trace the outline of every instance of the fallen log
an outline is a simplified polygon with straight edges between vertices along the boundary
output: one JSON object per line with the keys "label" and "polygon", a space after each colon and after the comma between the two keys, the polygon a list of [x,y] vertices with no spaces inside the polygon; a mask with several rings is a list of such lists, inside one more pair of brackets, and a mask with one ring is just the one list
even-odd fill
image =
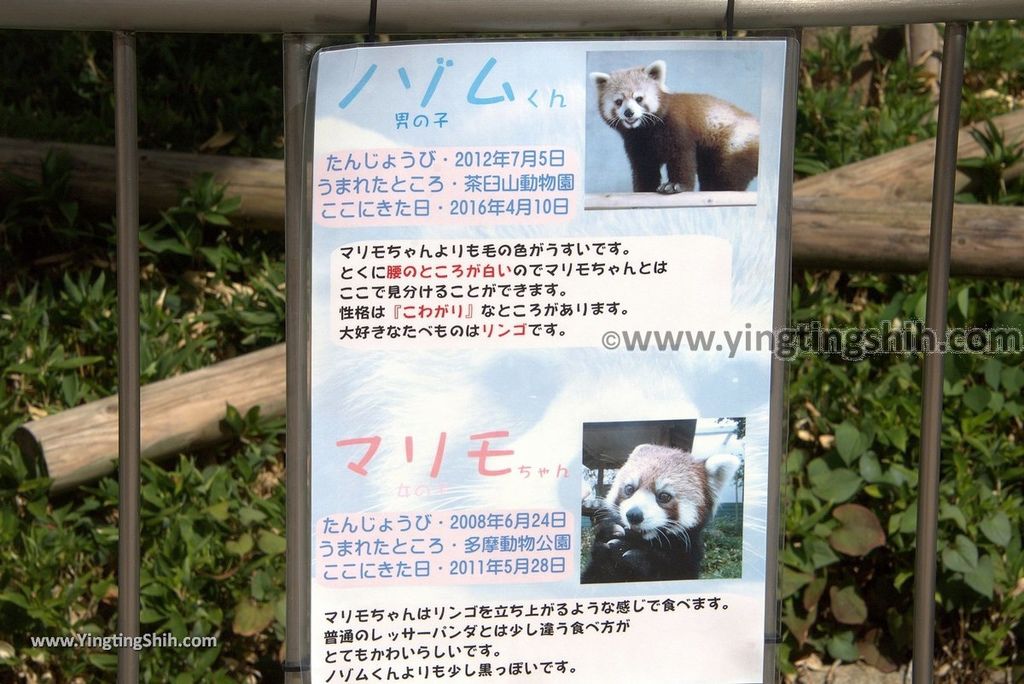
{"label": "fallen log", "polygon": [[[257,228],[282,230],[285,198],[283,162],[279,160],[233,157],[147,150],[139,152],[139,210],[145,219],[156,217],[160,211],[177,204],[181,190],[189,185],[194,177],[202,173],[212,173],[218,182],[227,184],[229,193],[243,198],[236,223]],[[66,154],[71,162],[70,193],[87,212],[107,216],[112,214],[115,203],[115,150],[108,147],[0,138],[0,168],[10,175],[40,181],[42,161],[50,151]],[[0,200],[10,192],[0,177]]]}
{"label": "fallen log", "polygon": [[[260,406],[262,414],[278,416],[285,412],[285,344],[281,344],[144,386],[141,391],[141,448],[143,458],[158,459],[198,446],[213,443],[225,437],[220,425],[228,403],[244,413],[254,406]],[[14,438],[24,454],[45,464],[47,475],[53,479],[51,491],[60,492],[114,471],[118,457],[118,396],[114,395],[26,423],[17,429]]]}
{"label": "fallen log", "polygon": [[[876,271],[921,271],[927,269],[930,225],[930,202],[867,201],[842,197],[806,197],[799,195],[794,197],[793,216],[793,260],[796,267]],[[954,209],[951,272],[956,275],[1024,278],[1024,208],[999,206],[957,204]]]}
{"label": "fallen log", "polygon": [[[838,197],[871,200],[896,200],[930,202],[931,197],[935,148],[935,139],[930,139],[801,180],[794,185],[794,195],[805,197]],[[1024,139],[1024,109],[994,118],[993,122],[1002,132],[1005,139],[1011,142]],[[972,126],[959,129],[958,159],[983,156],[983,151],[970,134]],[[969,184],[969,178],[958,171],[955,190],[961,193]]]}

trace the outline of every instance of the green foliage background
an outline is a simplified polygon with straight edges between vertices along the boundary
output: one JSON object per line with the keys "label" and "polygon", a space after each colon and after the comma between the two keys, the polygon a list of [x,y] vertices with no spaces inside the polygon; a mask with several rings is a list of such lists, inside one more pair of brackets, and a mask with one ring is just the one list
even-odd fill
{"label": "green foliage background", "polygon": [[[28,635],[115,634],[117,482],[110,476],[70,494],[49,497],[38,464],[24,461],[11,437],[18,424],[113,393],[116,387],[116,309],[112,222],[81,215],[67,189],[68,165],[55,156],[45,163],[43,184],[6,181],[0,224],[0,683],[51,675],[56,682],[113,680],[114,652],[31,648]],[[864,660],[886,670],[909,661],[920,399],[920,354],[849,361],[833,356],[801,356],[790,364],[790,450],[784,467],[786,545],[782,555],[783,670],[812,652],[827,660]],[[217,649],[147,649],[140,658],[144,681],[279,681],[283,630],[283,421],[229,410],[224,418],[225,443],[163,465],[143,465],[143,629],[220,638]],[[1022,666],[1024,575],[1022,487],[1024,483],[1024,370],[1021,355],[949,357],[946,365],[937,656],[951,681],[971,681],[992,668]],[[238,200],[203,176],[142,233],[142,362],[144,382],[163,378],[281,341],[285,314],[282,235],[235,230],[229,225]],[[280,41],[272,36],[166,36],[140,35],[140,143],[144,147],[254,156],[281,156]],[[864,50],[839,30],[804,52],[799,101],[797,167],[801,174],[816,173],[934,135],[927,77],[903,58]],[[113,111],[109,35],[1,32],[0,136],[111,144]],[[920,276],[805,271],[794,274],[792,320],[847,328],[923,318],[925,279]],[[1024,94],[1024,37],[1017,23],[976,25],[969,35],[964,118],[977,121],[1021,104]],[[949,325],[1024,327],[1024,292],[1019,281],[953,279]],[[980,180],[963,200],[1021,203],[1020,177],[1008,173],[1021,147],[982,129],[987,155],[964,166]]]}

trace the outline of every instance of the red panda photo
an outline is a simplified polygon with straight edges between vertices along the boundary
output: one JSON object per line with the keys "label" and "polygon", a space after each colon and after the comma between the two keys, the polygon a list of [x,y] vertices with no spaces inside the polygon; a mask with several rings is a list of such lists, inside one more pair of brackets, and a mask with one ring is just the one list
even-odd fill
{"label": "red panda photo", "polygon": [[733,103],[711,94],[671,92],[666,85],[667,67],[665,60],[657,60],[647,65],[606,72],[591,72],[590,78],[596,90],[599,114],[605,123],[620,134],[631,169],[632,191],[668,194],[694,191],[745,191],[757,175],[760,128],[757,118]]}

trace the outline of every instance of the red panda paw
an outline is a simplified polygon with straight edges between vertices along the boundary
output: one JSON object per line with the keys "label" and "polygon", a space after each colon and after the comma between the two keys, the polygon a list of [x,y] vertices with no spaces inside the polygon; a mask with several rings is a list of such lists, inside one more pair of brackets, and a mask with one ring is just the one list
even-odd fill
{"label": "red panda paw", "polygon": [[662,184],[657,188],[657,192],[663,194],[676,194],[684,191],[684,186],[680,183],[667,182]]}

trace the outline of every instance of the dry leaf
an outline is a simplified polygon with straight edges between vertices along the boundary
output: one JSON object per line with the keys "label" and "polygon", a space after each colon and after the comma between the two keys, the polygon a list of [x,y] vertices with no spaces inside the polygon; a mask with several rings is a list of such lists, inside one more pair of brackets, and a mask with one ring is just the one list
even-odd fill
{"label": "dry leaf", "polygon": [[199,151],[215,151],[231,143],[238,135],[234,132],[230,132],[220,129],[199,146]]}

